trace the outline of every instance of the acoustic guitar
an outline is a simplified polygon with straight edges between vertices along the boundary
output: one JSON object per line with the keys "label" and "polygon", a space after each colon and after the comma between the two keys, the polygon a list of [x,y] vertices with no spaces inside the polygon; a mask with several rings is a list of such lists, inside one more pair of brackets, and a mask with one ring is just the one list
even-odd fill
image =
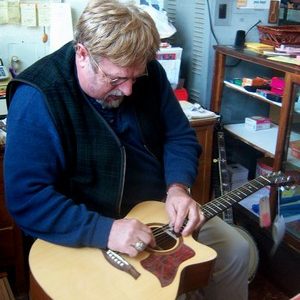
{"label": "acoustic guitar", "polygon": [[[71,248],[50,243],[39,239],[33,243],[29,256],[29,263],[31,274],[30,287],[32,300],[41,299],[85,300],[94,299],[175,299],[177,295],[196,289],[207,284],[217,255],[214,250],[195,241],[192,236],[184,237],[175,234],[167,224],[168,219],[163,202],[147,201],[139,204],[132,209],[126,217],[138,219],[149,226],[152,230],[157,244],[156,248],[148,248],[134,258],[108,250],[104,250],[93,248]],[[291,179],[277,173],[258,177],[239,188],[202,206],[202,209],[207,220],[217,215],[224,210],[267,185],[285,185],[291,182]]]}

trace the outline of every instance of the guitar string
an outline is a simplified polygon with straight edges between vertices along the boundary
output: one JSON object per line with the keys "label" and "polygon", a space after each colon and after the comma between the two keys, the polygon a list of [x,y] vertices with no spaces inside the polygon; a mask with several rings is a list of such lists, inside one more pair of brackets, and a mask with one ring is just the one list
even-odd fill
{"label": "guitar string", "polygon": [[[232,192],[227,193],[226,196],[223,196],[211,201],[211,202],[202,207],[203,213],[204,211],[205,216],[210,217],[211,214],[215,215],[221,212],[230,206],[243,198],[245,198],[238,195],[235,195],[232,190]],[[160,245],[168,240],[170,240],[171,236],[166,234],[165,230],[169,229],[172,230],[172,228],[167,224],[163,225],[163,226],[153,229],[152,233],[157,243]],[[246,196],[252,193],[253,193],[252,187],[254,190],[258,190],[260,188],[256,186],[251,182],[249,183],[244,187],[238,188],[237,190],[246,195]],[[183,225],[181,230],[183,229],[186,224],[187,220],[185,220],[185,224]]]}
{"label": "guitar string", "polygon": [[[261,188],[272,183],[265,177],[261,176],[255,179],[254,179],[243,186],[234,190],[229,192],[223,196],[217,198],[206,204],[202,206],[202,210],[206,218],[208,219],[218,214],[228,208],[232,205],[252,194]],[[164,225],[153,229],[152,233],[156,241],[162,243],[168,240],[172,237],[173,239],[175,238],[165,232],[169,229],[169,230],[173,231],[172,227],[168,224]],[[186,219],[180,231],[182,231],[186,224],[188,220]]]}

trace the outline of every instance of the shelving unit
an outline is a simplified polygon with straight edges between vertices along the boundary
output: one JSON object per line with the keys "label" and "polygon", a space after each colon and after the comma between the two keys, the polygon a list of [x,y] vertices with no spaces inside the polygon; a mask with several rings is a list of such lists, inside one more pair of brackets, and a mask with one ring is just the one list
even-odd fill
{"label": "shelving unit", "polygon": [[[290,141],[300,140],[300,115],[295,106],[295,91],[300,88],[300,66],[273,61],[258,53],[246,49],[237,49],[231,46],[215,46],[215,65],[212,86],[211,110],[221,115],[229,111],[224,128],[227,135],[240,143],[248,145],[249,149],[254,149],[264,157],[273,157],[273,171],[296,172],[300,173],[300,159],[291,156]],[[291,230],[287,229],[283,242],[274,258],[269,256],[273,243],[272,228],[260,228],[258,215],[251,210],[251,204],[246,205],[238,205],[234,208],[236,220],[250,231],[257,241],[263,262],[267,265],[267,269],[275,276],[277,281],[293,293],[299,286],[293,272],[300,269],[300,241],[299,236],[293,234]],[[239,72],[250,72],[249,68],[265,71],[276,76],[284,77],[285,87],[281,103],[271,101],[260,95],[247,91],[242,87],[232,84],[229,80],[240,77],[239,75],[228,78],[228,71],[232,75]],[[238,110],[238,106],[244,105],[248,101],[252,101],[251,105],[257,107],[262,103],[269,109],[265,111],[276,111],[276,120],[272,118],[273,123],[270,129],[261,130],[253,132],[246,128],[242,121],[236,122],[234,120],[243,118],[236,115],[234,109],[241,114],[247,114],[246,107]],[[276,214],[278,201],[275,187],[271,188],[269,195],[272,219],[274,220]],[[232,110],[221,109],[225,105],[224,101],[228,101],[231,96],[233,101]],[[238,61],[238,69],[226,68],[232,60]],[[271,113],[265,117],[275,117]],[[285,270],[281,269],[283,264],[286,264]],[[240,149],[231,149],[237,153]],[[287,268],[291,274],[287,275]],[[222,94],[226,88],[225,96]]]}
{"label": "shelving unit", "polygon": [[[211,110],[220,114],[222,105],[222,97],[224,85],[239,92],[242,98],[245,95],[250,96],[260,101],[267,103],[271,106],[277,107],[280,111],[279,117],[278,126],[274,126],[269,130],[264,130],[252,133],[240,124],[230,124],[225,127],[232,135],[261,152],[266,156],[274,157],[273,171],[278,171],[282,169],[282,165],[285,160],[284,156],[287,142],[287,138],[290,134],[288,131],[293,102],[292,96],[294,84],[300,81],[300,67],[295,65],[269,60],[264,56],[255,52],[245,49],[236,49],[230,46],[215,46],[215,65],[213,82],[212,87]],[[226,57],[234,58],[252,64],[265,67],[281,73],[284,77],[285,81],[285,91],[282,99],[282,103],[271,101],[255,93],[249,92],[242,88],[232,84],[225,79]],[[271,203],[271,211],[274,218],[276,209],[275,203]]]}

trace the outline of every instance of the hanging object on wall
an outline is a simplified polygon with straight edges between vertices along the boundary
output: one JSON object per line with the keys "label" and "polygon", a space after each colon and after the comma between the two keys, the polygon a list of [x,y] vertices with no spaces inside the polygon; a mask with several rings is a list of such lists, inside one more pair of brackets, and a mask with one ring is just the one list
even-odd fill
{"label": "hanging object on wall", "polygon": [[47,35],[45,26],[43,26],[43,29],[42,42],[45,43],[48,41],[48,35]]}
{"label": "hanging object on wall", "polygon": [[270,5],[268,18],[268,22],[272,24],[277,24],[279,16],[279,9],[280,1],[276,0],[271,0]]}

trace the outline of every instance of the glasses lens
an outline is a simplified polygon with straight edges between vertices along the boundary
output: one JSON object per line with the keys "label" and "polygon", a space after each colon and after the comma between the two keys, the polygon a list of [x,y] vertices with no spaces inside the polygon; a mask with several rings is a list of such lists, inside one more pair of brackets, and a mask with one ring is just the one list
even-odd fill
{"label": "glasses lens", "polygon": [[109,80],[111,85],[114,86],[120,85],[121,84],[125,82],[131,78],[110,78],[110,80]]}

